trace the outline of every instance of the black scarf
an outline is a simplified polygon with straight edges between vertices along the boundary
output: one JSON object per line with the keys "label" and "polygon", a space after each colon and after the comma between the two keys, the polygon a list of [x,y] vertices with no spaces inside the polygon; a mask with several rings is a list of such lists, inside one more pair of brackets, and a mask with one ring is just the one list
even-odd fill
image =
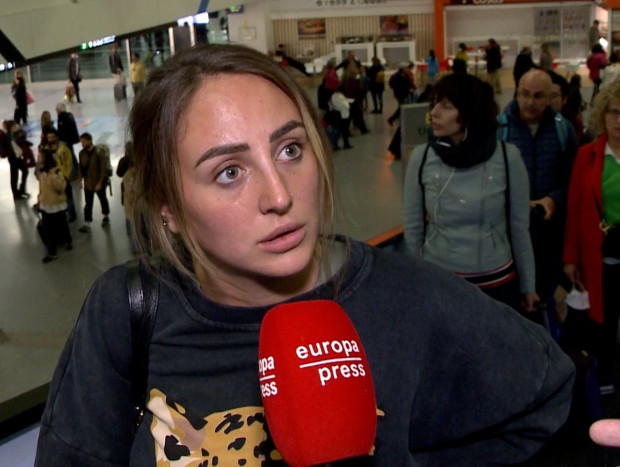
{"label": "black scarf", "polygon": [[468,168],[486,161],[491,157],[495,150],[497,142],[494,131],[479,138],[467,137],[458,144],[454,144],[447,138],[437,138],[431,135],[430,140],[430,144],[436,153],[445,164],[459,169]]}

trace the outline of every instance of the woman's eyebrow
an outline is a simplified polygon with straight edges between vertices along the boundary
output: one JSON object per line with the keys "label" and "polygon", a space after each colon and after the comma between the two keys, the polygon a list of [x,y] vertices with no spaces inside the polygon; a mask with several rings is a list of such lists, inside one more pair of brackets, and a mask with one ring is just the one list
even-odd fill
{"label": "woman's eyebrow", "polygon": [[303,122],[296,120],[291,120],[280,127],[270,134],[269,141],[273,142],[287,133],[296,128],[300,127],[304,127]]}
{"label": "woman's eyebrow", "polygon": [[219,155],[230,154],[249,150],[249,145],[246,143],[235,143],[231,144],[216,146],[208,150],[199,157],[196,163],[194,168],[196,168],[202,163],[207,160],[211,158]]}
{"label": "woman's eyebrow", "polygon": [[[211,158],[219,155],[230,154],[249,150],[250,146],[246,143],[235,143],[217,146],[216,146],[208,150],[199,157],[195,164],[194,168],[196,168],[205,161]],[[291,120],[280,127],[270,134],[269,139],[271,143],[296,128],[305,126],[301,121]]]}

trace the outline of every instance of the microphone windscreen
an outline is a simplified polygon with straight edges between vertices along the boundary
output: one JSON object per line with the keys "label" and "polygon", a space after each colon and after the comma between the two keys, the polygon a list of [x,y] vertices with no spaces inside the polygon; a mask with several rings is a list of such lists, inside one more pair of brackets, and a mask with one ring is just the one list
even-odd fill
{"label": "microphone windscreen", "polygon": [[261,327],[259,345],[259,373],[262,399],[268,428],[277,449],[288,464],[301,466],[325,463],[370,454],[375,439],[377,420],[374,388],[368,362],[359,337],[345,311],[335,301],[317,300],[278,305],[267,312]]}

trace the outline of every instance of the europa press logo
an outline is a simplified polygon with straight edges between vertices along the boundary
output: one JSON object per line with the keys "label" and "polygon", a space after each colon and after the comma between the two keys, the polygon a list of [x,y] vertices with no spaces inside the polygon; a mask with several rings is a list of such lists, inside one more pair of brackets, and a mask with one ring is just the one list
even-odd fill
{"label": "europa press logo", "polygon": [[[339,379],[366,377],[366,371],[363,360],[363,355],[360,350],[360,346],[356,340],[344,340],[323,341],[311,344],[298,346],[295,350],[299,370],[305,370],[314,371],[322,387],[330,381],[334,382]],[[259,368],[262,397],[268,397],[277,394],[277,388],[275,359],[273,354],[259,359]]]}
{"label": "europa press logo", "polygon": [[[259,345],[259,376],[262,399],[268,426],[276,446],[286,461],[295,465],[311,465],[368,453],[373,444],[376,427],[376,406],[374,388],[367,358],[358,335],[345,311],[336,302],[324,300],[280,304],[267,313],[261,326]],[[364,427],[363,434],[351,429],[351,425]],[[317,453],[325,453],[325,457],[316,458]],[[307,453],[308,457],[302,459],[299,453]]]}

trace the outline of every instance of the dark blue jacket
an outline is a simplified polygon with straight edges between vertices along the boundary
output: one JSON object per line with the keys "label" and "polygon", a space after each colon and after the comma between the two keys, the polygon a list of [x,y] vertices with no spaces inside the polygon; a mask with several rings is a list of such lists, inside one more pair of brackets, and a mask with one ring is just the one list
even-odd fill
{"label": "dark blue jacket", "polygon": [[521,119],[519,107],[516,98],[503,109],[507,119],[507,127],[504,131],[506,141],[513,143],[519,148],[528,172],[530,187],[530,199],[534,200],[549,196],[553,198],[556,204],[556,209],[565,210],[566,198],[572,165],[578,148],[576,134],[572,126],[565,119],[556,126],[556,118],[564,119],[561,115],[555,113],[549,106],[545,111],[536,133],[533,137],[529,125]]}

